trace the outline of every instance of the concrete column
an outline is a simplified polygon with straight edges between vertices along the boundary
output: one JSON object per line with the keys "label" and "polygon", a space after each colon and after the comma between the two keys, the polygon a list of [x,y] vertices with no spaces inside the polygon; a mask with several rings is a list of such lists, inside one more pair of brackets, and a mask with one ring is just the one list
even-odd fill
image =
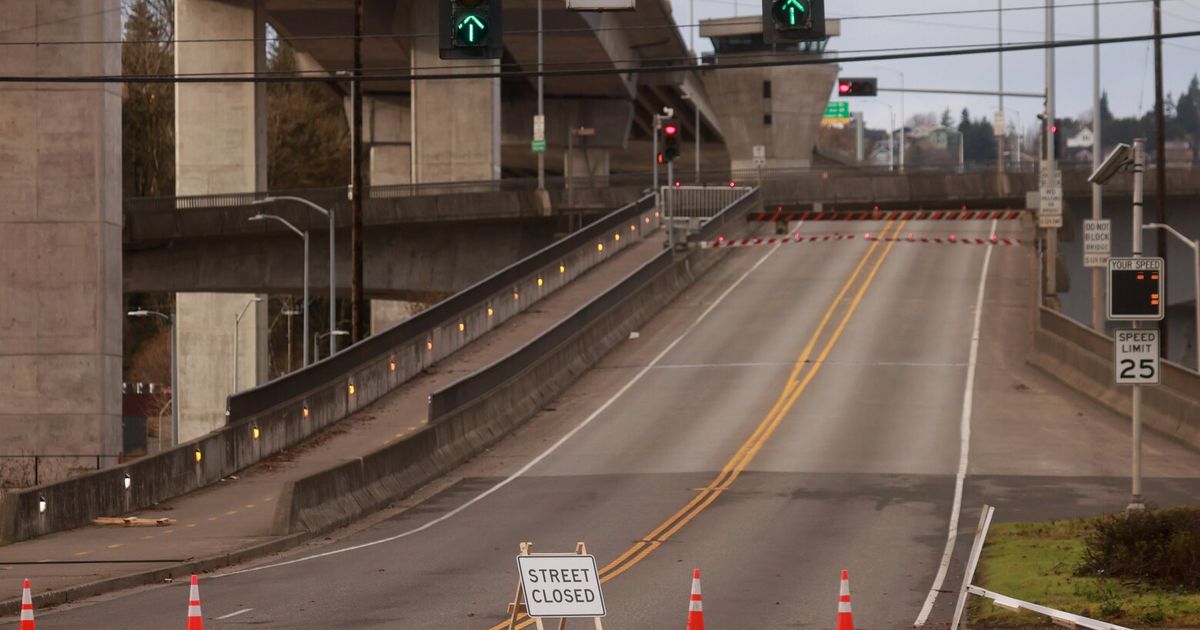
{"label": "concrete column", "polygon": [[[8,84],[0,85],[0,261],[0,441],[6,453],[115,454],[121,450],[122,264],[121,224],[121,90],[118,84]],[[120,45],[70,45],[57,42],[120,40],[120,0],[6,0],[0,13],[0,41],[38,42],[34,45],[4,46],[0,59],[0,74],[56,76],[120,74]],[[40,463],[40,481],[54,480],[96,466],[95,457],[78,460],[52,459]],[[0,461],[0,478],[17,483],[33,483],[22,462]]]}
{"label": "concrete column", "polygon": [[[464,181],[499,179],[501,166],[500,143],[500,83],[498,78],[444,81],[412,81],[412,113],[415,117],[414,132],[415,182]],[[500,67],[497,61],[457,61],[439,59],[439,39],[432,37],[413,38],[413,63],[418,73],[477,72],[481,69],[495,71]],[[414,2],[412,24],[424,26],[437,23],[437,2]]]}
{"label": "concrete column", "polygon": [[[177,195],[196,195],[266,190],[266,100],[264,84],[234,83],[176,84],[176,141]],[[181,443],[224,425],[226,398],[232,391],[234,318],[255,295],[254,294],[177,294]],[[237,3],[215,0],[176,0],[176,74],[247,72],[265,70],[265,18],[259,0]],[[241,386],[251,386],[266,379],[267,369],[266,299],[248,312],[242,322],[239,339]],[[193,40],[214,39],[238,40],[250,38],[257,40],[199,43]]]}
{"label": "concrete column", "polygon": [[[366,97],[364,103],[364,141],[369,148],[369,182],[375,186],[398,185],[411,183],[412,124],[409,98],[403,97]],[[350,105],[348,97],[346,103],[348,119]]]}

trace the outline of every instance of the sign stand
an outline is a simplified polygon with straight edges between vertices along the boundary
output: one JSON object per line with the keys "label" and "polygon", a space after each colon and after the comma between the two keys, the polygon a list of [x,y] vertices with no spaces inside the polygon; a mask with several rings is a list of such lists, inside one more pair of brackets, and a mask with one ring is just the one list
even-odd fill
{"label": "sign stand", "polygon": [[[518,576],[518,585],[513,602],[509,603],[507,610],[509,616],[507,630],[515,630],[519,615],[527,613],[527,606],[525,602],[525,593],[523,583]],[[533,542],[521,542],[520,547],[520,555],[533,555]],[[578,541],[575,551],[575,555],[587,555],[586,544]],[[601,617],[593,617],[595,630],[603,630]],[[541,618],[533,618],[537,630],[546,630]],[[567,618],[561,618],[557,626],[557,630],[565,630]]]}

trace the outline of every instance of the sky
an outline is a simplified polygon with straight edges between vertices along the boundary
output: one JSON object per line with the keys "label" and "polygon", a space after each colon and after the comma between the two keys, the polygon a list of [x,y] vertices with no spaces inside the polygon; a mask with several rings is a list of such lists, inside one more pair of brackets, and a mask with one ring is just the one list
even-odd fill
{"label": "sky", "polygon": [[[997,44],[997,12],[968,15],[845,20],[841,24],[841,36],[830,39],[829,50],[851,55],[855,51],[932,45]],[[900,88],[902,75],[907,88],[998,90],[998,55],[989,55],[875,62],[842,63],[841,76],[878,77],[880,88]],[[1036,6],[1037,10],[1003,12],[1003,42],[1008,43],[1042,41],[1045,30],[1045,4],[1040,0],[927,0],[917,3],[901,3],[885,0],[825,0],[827,17],[843,17],[972,9],[1014,8]],[[1154,82],[1152,42],[1106,45],[1101,48],[1101,89],[1108,92],[1110,108],[1116,116],[1131,116],[1154,108]],[[853,110],[862,111],[869,127],[888,128],[890,103],[899,122],[902,105],[907,117],[924,112],[941,112],[948,106],[957,121],[962,108],[969,108],[973,118],[992,117],[999,107],[995,96],[909,94],[881,93],[879,97],[849,99]],[[1056,110],[1059,116],[1091,116],[1093,79],[1092,46],[1056,51]],[[1164,92],[1178,94],[1200,70],[1200,36],[1163,41]],[[1113,37],[1152,34],[1152,4],[1149,0],[1107,6],[1101,1],[1100,37]],[[1042,92],[1044,84],[1045,56],[1043,50],[1004,54],[1005,91]],[[761,3],[749,0],[671,0],[678,24],[694,24],[695,20],[761,13]],[[1093,9],[1090,0],[1057,0],[1055,32],[1058,40],[1093,37]],[[1200,0],[1162,0],[1162,32],[1200,30]],[[1007,122],[1026,128],[1036,125],[1042,98],[1005,98]],[[701,40],[699,51],[711,51],[710,42]],[[683,28],[684,38],[693,37],[688,28]]]}

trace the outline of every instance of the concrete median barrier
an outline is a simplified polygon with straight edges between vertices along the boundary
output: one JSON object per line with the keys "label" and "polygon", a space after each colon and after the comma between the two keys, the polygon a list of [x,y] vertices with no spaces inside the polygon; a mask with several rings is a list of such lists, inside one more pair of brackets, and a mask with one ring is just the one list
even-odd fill
{"label": "concrete median barrier", "polygon": [[[1053,310],[1043,307],[1038,312],[1031,363],[1069,386],[1097,400],[1114,411],[1129,416],[1132,409],[1131,387],[1114,385],[1114,351],[1112,338],[1098,333]],[[1172,362],[1162,361],[1161,385],[1143,387],[1143,417],[1147,426],[1196,448],[1200,448],[1200,374]]]}

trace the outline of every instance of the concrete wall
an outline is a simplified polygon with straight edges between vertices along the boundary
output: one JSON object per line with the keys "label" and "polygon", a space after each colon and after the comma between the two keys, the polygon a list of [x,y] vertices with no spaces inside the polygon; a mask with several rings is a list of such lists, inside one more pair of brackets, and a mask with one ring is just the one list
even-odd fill
{"label": "concrete wall", "polygon": [[[176,84],[176,193],[180,196],[266,190],[266,84],[234,83]],[[224,423],[225,398],[236,389],[232,381],[234,317],[255,294],[178,294],[176,304],[180,383],[174,388],[180,415],[180,441],[205,434]],[[259,0],[243,3],[232,3],[219,0],[175,0],[176,74],[191,74],[264,71],[266,67],[264,46],[265,20]],[[251,386],[266,379],[267,370],[266,299],[251,308],[250,325],[242,327],[239,343],[240,362],[245,378],[240,386]],[[236,40],[207,43],[195,41],[206,39]],[[204,265],[194,271],[205,274]]]}
{"label": "concrete wall", "polygon": [[[0,433],[0,452],[11,453],[116,454],[121,450],[120,397],[122,341],[121,253],[121,90],[118,84],[8,84],[0,85]],[[37,45],[5,45],[0,56],[0,74],[59,76],[120,74],[120,45],[74,45],[60,42],[121,40],[119,0],[8,0],[0,13],[0,42],[33,42]],[[41,471],[52,478],[73,472],[52,467]],[[0,473],[11,463],[0,459]]]}
{"label": "concrete wall", "polygon": [[[1131,387],[1114,385],[1114,352],[1112,338],[1095,332],[1054,311],[1044,307],[1039,310],[1031,363],[1071,387],[1094,398],[1118,413],[1131,416]],[[1200,374],[1173,363],[1162,362],[1160,386],[1143,386],[1143,420],[1147,426],[1196,448],[1200,448]]]}
{"label": "concrete wall", "polygon": [[[475,79],[446,81],[416,81],[411,84],[412,114],[415,118],[414,130],[415,182],[439,182],[499,179],[501,166],[500,143],[500,79]],[[418,74],[491,71],[499,70],[499,61],[463,61],[441,60],[439,56],[439,40],[435,37],[411,37],[413,64]],[[428,32],[429,26],[438,23],[438,4],[434,2],[412,2],[412,23],[422,32]]]}
{"label": "concrete wall", "polygon": [[[292,483],[276,507],[273,534],[282,535],[298,532],[320,533],[342,526],[411,492],[505,437],[558,395],[640,325],[647,321],[724,256],[719,250],[692,250],[687,256],[674,259],[664,252],[555,327],[581,330],[539,358],[535,364],[516,373],[501,360],[489,367],[503,383],[486,394],[445,415],[430,418],[430,424],[420,432],[362,458],[328,469]],[[734,221],[736,237],[749,229],[745,221]],[[543,336],[555,336],[556,330],[548,330]],[[611,307],[591,308],[612,303]]]}
{"label": "concrete wall", "polygon": [[[232,421],[219,430],[153,456],[64,481],[0,495],[0,543],[13,542],[84,525],[96,516],[126,513],[196,490],[296,445],[368,405],[487,332],[638,240],[632,237],[609,242],[601,251],[587,230],[577,234],[588,237],[571,250],[514,280],[503,272],[470,288],[484,298],[440,318],[437,305],[424,314],[439,316],[428,328],[385,347],[388,331],[346,349],[333,358],[282,377],[231,400]],[[659,226],[648,199],[613,213],[595,226],[607,230],[609,222],[639,217],[650,230]],[[38,496],[46,496],[49,506],[45,514],[38,513]],[[130,490],[123,490],[123,479],[126,472],[133,478]],[[355,365],[344,370],[337,366],[353,359]],[[252,427],[260,428],[260,439],[252,438]],[[362,360],[355,359],[370,350],[370,355]],[[516,263],[514,270],[529,267]],[[529,258],[540,265],[541,257]],[[119,392],[117,380],[112,391]]]}
{"label": "concrete wall", "polygon": [[[820,65],[737,69],[709,72],[704,75],[704,83],[721,128],[733,170],[754,170],[753,147],[760,144],[766,147],[766,169],[781,168],[800,168],[810,166],[821,119],[838,71],[837,65]],[[764,82],[770,82],[770,96],[765,96]],[[751,61],[758,58],[752,56],[745,59],[736,56],[736,61]],[[771,118],[768,125],[764,119],[768,114]]]}

